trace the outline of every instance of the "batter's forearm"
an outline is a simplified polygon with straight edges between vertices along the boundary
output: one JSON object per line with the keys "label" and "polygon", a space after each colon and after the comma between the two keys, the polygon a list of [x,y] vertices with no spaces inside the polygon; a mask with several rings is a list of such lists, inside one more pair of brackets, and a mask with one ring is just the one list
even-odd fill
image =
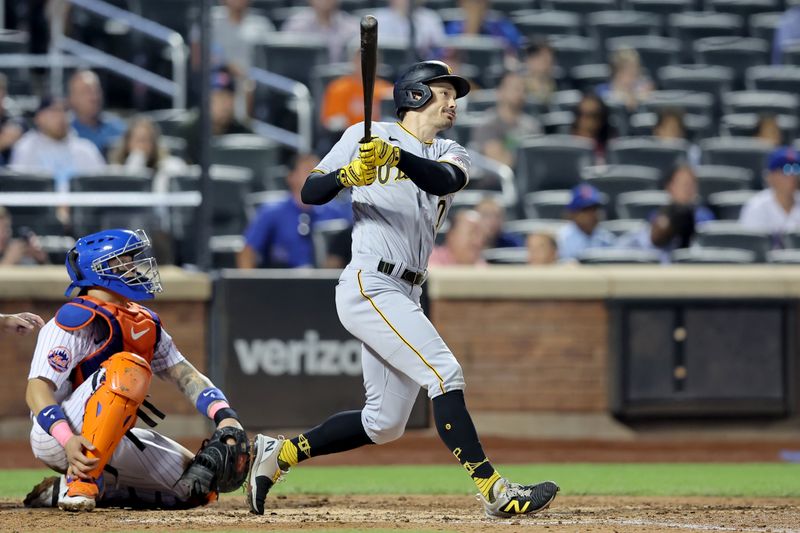
{"label": "batter's forearm", "polygon": [[457,167],[448,163],[439,162],[420,157],[401,149],[401,154],[397,166],[411,181],[424,191],[437,196],[442,196],[459,191],[466,185],[467,179],[466,175]]}
{"label": "batter's forearm", "polygon": [[338,178],[338,170],[327,174],[315,173],[309,175],[301,191],[301,199],[303,203],[310,205],[322,205],[334,199],[340,191],[344,188]]}

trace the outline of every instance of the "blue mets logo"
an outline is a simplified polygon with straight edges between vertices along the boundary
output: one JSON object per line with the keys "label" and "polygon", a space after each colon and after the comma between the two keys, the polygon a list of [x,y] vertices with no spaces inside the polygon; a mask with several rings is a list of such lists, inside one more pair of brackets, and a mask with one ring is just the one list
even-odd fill
{"label": "blue mets logo", "polygon": [[60,346],[50,351],[47,357],[49,365],[57,372],[64,372],[69,369],[70,359],[71,359],[70,354],[66,347]]}

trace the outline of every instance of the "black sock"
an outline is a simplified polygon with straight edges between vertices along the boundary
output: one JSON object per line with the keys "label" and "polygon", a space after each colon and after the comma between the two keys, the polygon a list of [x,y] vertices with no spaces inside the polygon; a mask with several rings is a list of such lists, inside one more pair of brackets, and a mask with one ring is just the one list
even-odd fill
{"label": "black sock", "polygon": [[500,477],[486,457],[481,445],[474,425],[466,408],[463,391],[454,390],[432,399],[435,425],[441,439],[471,476],[485,498],[489,499],[489,491],[496,480]]}
{"label": "black sock", "polygon": [[335,414],[318,426],[285,442],[278,456],[281,467],[285,469],[314,456],[327,455],[357,448],[372,443],[365,431],[361,419],[361,411],[347,411]]}

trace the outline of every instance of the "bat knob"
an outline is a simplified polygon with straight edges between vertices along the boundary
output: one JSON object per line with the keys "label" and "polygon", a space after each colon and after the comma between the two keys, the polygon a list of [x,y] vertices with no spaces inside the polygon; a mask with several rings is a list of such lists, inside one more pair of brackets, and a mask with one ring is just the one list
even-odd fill
{"label": "bat knob", "polygon": [[365,15],[361,20],[360,25],[363,30],[370,30],[377,27],[377,19],[372,15]]}

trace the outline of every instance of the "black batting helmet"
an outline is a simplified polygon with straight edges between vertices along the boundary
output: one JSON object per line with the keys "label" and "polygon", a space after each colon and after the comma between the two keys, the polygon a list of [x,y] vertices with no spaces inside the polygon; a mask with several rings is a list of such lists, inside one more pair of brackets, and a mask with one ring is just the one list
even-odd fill
{"label": "black batting helmet", "polygon": [[433,97],[428,84],[433,82],[442,81],[450,83],[454,86],[456,93],[456,98],[460,98],[466,95],[470,89],[469,81],[452,73],[452,69],[445,63],[440,61],[423,61],[410,66],[399,78],[394,85],[393,95],[397,116],[404,110],[421,108]]}

